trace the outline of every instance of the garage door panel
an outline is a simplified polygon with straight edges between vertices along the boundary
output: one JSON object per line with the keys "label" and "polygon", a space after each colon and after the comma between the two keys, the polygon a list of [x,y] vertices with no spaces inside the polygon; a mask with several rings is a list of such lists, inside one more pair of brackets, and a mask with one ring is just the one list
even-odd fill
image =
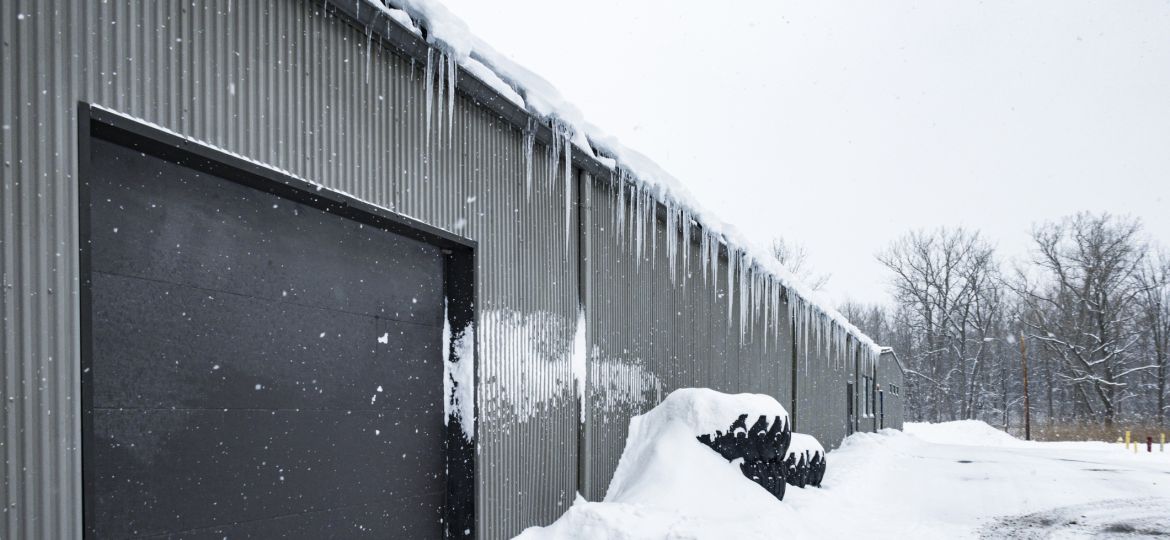
{"label": "garage door panel", "polygon": [[439,248],[101,141],[94,141],[87,178],[89,244],[87,334],[83,363],[86,368],[86,526],[99,538],[150,535],[165,537],[362,537],[434,537],[442,534],[441,516],[447,494],[443,389],[444,258]]}
{"label": "garage door panel", "polygon": [[[422,499],[432,503],[423,521],[429,522],[441,506],[445,485],[442,449],[428,446],[414,432],[414,418],[374,412],[288,411],[97,410],[94,414],[96,460],[104,464],[97,478],[100,505],[111,510],[100,515],[99,529],[113,536],[150,534],[206,527],[378,502],[396,510],[402,499]],[[441,430],[441,415],[435,414],[428,423]],[[403,524],[411,525],[421,517],[403,515]]]}
{"label": "garage door panel", "polygon": [[[182,540],[263,539],[280,538],[288,540],[353,539],[383,540],[387,538],[426,538],[433,535],[433,520],[438,519],[434,512],[435,501],[430,499],[409,499],[394,501],[392,509],[380,503],[286,516],[260,522],[248,522],[220,527],[206,528],[153,538],[164,538],[168,540]],[[410,523],[402,523],[394,517],[399,513],[409,514],[420,518]]]}
{"label": "garage door panel", "polygon": [[91,188],[93,225],[90,232],[93,249],[91,264],[94,270],[272,299],[289,298],[299,303],[333,309],[381,315],[432,325],[442,324],[442,253],[435,247],[232,182],[102,141],[94,141],[102,159]]}
{"label": "garage door panel", "polygon": [[206,291],[170,284],[96,273],[94,279],[94,320],[96,407],[288,408],[383,409],[407,407],[426,409],[441,408],[442,373],[441,328],[377,319],[370,317],[230,294],[209,295]]}

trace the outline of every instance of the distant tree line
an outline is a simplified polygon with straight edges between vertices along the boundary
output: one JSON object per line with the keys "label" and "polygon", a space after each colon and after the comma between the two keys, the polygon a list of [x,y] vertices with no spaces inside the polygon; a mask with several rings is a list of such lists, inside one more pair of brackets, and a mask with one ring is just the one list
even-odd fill
{"label": "distant tree line", "polygon": [[1033,227],[1030,253],[1021,260],[1006,262],[998,258],[995,247],[978,232],[956,227],[912,232],[897,240],[877,256],[890,273],[894,303],[888,306],[845,303],[841,312],[878,342],[893,347],[907,370],[907,418],[921,421],[976,419],[1018,431],[1023,415],[1023,357],[1028,363],[1032,426],[1050,431],[1072,426],[1097,426],[1102,434],[1134,425],[1165,427],[1167,414],[1167,359],[1170,354],[1170,256],[1149,243],[1138,220],[1104,214],[1083,213]]}

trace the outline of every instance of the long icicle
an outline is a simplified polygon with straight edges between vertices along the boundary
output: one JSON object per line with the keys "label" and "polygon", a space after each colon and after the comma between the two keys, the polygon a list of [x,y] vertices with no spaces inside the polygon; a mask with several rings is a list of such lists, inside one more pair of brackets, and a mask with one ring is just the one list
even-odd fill
{"label": "long icicle", "polygon": [[656,268],[657,220],[657,199],[651,193],[647,193],[647,197],[649,209],[647,217],[647,225],[651,239],[650,259],[652,268]]}
{"label": "long icicle", "polygon": [[571,231],[572,189],[572,172],[571,151],[572,149],[570,132],[566,129],[563,136],[564,160],[564,189],[565,193],[564,198],[565,224],[565,243],[566,255],[568,252],[570,243]]}
{"label": "long icicle", "polygon": [[437,134],[436,139],[440,150],[443,148],[443,130],[444,104],[444,87],[446,79],[446,53],[440,52],[438,69],[437,96],[438,107],[437,116],[438,120],[437,125]]}
{"label": "long icicle", "polygon": [[681,271],[683,284],[685,287],[689,273],[689,259],[691,244],[691,216],[690,211],[684,208],[681,212],[682,240],[683,245],[682,252],[682,267]]}
{"label": "long icicle", "polygon": [[433,103],[434,71],[433,49],[428,48],[427,53],[427,60],[425,68],[425,87],[424,91],[425,97],[425,122],[426,130],[425,145],[427,154],[429,154],[431,139],[431,128]]}
{"label": "long icicle", "polygon": [[634,203],[633,221],[634,235],[634,272],[640,272],[642,268],[642,197],[640,189],[636,185],[631,193]]}
{"label": "long icicle", "polygon": [[527,199],[531,200],[533,176],[533,156],[535,140],[535,120],[530,116],[527,121],[526,128],[524,134],[525,183]]}
{"label": "long icicle", "polygon": [[447,79],[448,91],[447,95],[448,105],[448,143],[451,144],[453,135],[453,123],[455,100],[455,93],[457,86],[457,82],[458,66],[455,57],[448,56],[447,61],[447,68],[448,72]]}
{"label": "long icicle", "polygon": [[626,181],[626,173],[623,169],[619,176],[617,208],[618,221],[615,230],[619,245],[624,245],[624,239],[623,234],[626,215],[626,201],[625,197]]}
{"label": "long icicle", "polygon": [[669,205],[667,209],[666,237],[667,241],[666,247],[669,266],[669,276],[672,284],[676,284],[676,251],[678,240],[678,235],[676,219],[676,210]]}
{"label": "long icicle", "polygon": [[733,320],[734,294],[735,283],[734,282],[738,255],[729,243],[728,248],[728,261],[727,284],[727,288],[726,292],[728,301],[727,314],[728,327],[730,330]]}

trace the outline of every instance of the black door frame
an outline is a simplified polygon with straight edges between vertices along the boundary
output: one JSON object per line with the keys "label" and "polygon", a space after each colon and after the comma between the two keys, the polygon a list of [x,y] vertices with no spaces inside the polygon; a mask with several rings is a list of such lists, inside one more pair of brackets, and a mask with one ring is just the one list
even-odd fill
{"label": "black door frame", "polygon": [[[79,315],[81,454],[83,534],[88,538],[94,537],[95,472],[92,466],[94,436],[93,427],[92,320],[89,181],[92,173],[90,157],[90,139],[98,138],[337,215],[435,246],[440,249],[444,257],[444,293],[447,303],[447,320],[453,337],[460,335],[475,324],[476,264],[477,242],[341,193],[312,183],[116,112],[81,102],[77,114],[78,137],[77,160],[79,275]],[[476,440],[466,438],[457,418],[448,417],[445,433],[447,484],[444,518],[448,537],[475,537]],[[473,365],[479,361],[476,351]]]}
{"label": "black door frame", "polygon": [[846,386],[847,400],[847,435],[853,434],[856,430],[856,418],[857,414],[856,407],[855,382],[849,381]]}

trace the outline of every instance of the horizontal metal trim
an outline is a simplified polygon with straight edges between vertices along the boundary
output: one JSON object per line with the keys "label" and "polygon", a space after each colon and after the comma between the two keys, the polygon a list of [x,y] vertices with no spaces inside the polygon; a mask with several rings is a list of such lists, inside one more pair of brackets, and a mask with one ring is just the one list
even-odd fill
{"label": "horizontal metal trim", "polygon": [[100,107],[79,103],[80,108],[88,111],[92,135],[105,139],[131,139],[135,147],[148,150],[152,153],[184,165],[229,178],[296,201],[306,202],[321,207],[328,212],[365,221],[406,237],[421,241],[449,250],[474,250],[478,244],[476,240],[464,237],[413,218],[363,201],[346,194],[237,156],[211,146]]}

